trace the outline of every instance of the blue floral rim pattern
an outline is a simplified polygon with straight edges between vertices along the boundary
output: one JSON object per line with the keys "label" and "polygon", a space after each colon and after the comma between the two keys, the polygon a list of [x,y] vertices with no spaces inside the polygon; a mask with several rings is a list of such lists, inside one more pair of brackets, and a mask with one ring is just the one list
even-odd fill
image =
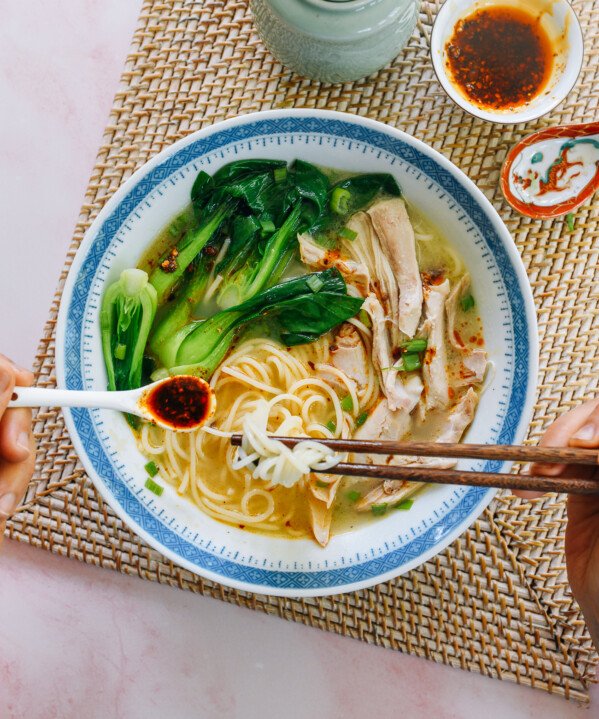
{"label": "blue floral rim pattern", "polygon": [[[513,441],[526,403],[530,354],[526,308],[516,272],[505,248],[492,223],[478,201],[462,183],[432,157],[400,138],[381,130],[340,119],[298,115],[289,117],[259,119],[221,129],[182,147],[141,177],[101,225],[73,283],[71,300],[67,310],[64,353],[64,371],[67,389],[83,389],[82,345],[83,319],[86,303],[97,266],[116,233],[139,203],[168,177],[198,157],[241,140],[285,133],[317,133],[363,142],[387,152],[416,167],[450,194],[477,227],[493,254],[503,276],[513,319],[514,347],[514,380],[504,421],[496,442],[508,444]],[[320,571],[278,571],[243,565],[200,549],[171,530],[147,510],[119,477],[98,438],[90,410],[77,409],[71,411],[72,420],[90,461],[99,477],[130,519],[158,543],[201,571],[205,570],[220,577],[225,585],[229,581],[249,584],[264,590],[334,590],[382,576],[429,553],[442,539],[485,502],[489,490],[469,488],[458,504],[439,522],[404,546],[379,557],[346,567]],[[496,471],[502,463],[487,462],[483,471]]]}

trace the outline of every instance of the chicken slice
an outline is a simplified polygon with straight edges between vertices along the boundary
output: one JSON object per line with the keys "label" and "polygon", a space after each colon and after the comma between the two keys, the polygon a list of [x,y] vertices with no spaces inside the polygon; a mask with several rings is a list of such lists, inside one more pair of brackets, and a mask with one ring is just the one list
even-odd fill
{"label": "chicken slice", "polygon": [[352,240],[343,239],[341,244],[343,251],[357,263],[367,267],[371,278],[370,291],[376,294],[384,309],[390,323],[391,339],[396,346],[401,340],[399,329],[399,291],[396,278],[387,257],[383,252],[380,241],[375,232],[370,216],[364,212],[359,212],[352,216],[347,225],[349,229],[356,233],[356,237]]}
{"label": "chicken slice", "polygon": [[488,364],[487,353],[479,348],[473,348],[466,346],[456,326],[456,322],[459,301],[470,286],[470,276],[466,273],[453,288],[445,303],[447,319],[447,333],[451,344],[462,356],[462,367],[457,373],[459,380],[455,383],[459,387],[468,386],[481,383],[484,378]]}
{"label": "chicken slice", "polygon": [[449,443],[458,442],[467,428],[471,423],[474,417],[475,411],[478,404],[479,396],[471,387],[467,392],[461,397],[451,410],[448,417],[447,422],[442,430],[434,440],[437,443]]}
{"label": "chicken slice", "polygon": [[[472,422],[478,401],[478,395],[471,387],[451,410],[448,416],[446,426],[431,440],[437,443],[451,443],[459,441],[467,427]],[[357,511],[366,511],[374,505],[385,504],[394,504],[405,499],[419,489],[424,483],[410,481],[400,482],[389,480],[384,480],[356,504]],[[456,465],[455,461],[441,458],[427,457],[394,456],[391,462],[382,462],[380,457],[370,463],[391,464],[402,466],[410,466],[436,468],[450,468]]]}
{"label": "chicken slice", "polygon": [[330,537],[330,532],[332,517],[332,506],[327,506],[326,502],[321,501],[311,494],[308,494],[308,504],[310,519],[314,536],[317,542],[324,547],[328,544]]}
{"label": "chicken slice", "polygon": [[421,277],[416,255],[416,247],[414,234],[404,202],[400,197],[376,202],[368,211],[382,248],[398,281],[399,291],[399,329],[409,337],[413,337],[418,327],[422,310],[423,295]]}
{"label": "chicken slice", "polygon": [[329,350],[331,364],[355,382],[358,389],[362,391],[369,383],[368,360],[365,348],[358,330],[351,324],[345,322],[339,330]]}
{"label": "chicken slice", "polygon": [[447,329],[449,340],[453,347],[458,351],[462,351],[466,348],[456,327],[456,320],[458,309],[458,303],[470,285],[470,275],[464,274],[456,285],[455,284],[449,295],[445,304],[447,316]]}
{"label": "chicken slice", "polygon": [[301,261],[307,266],[319,269],[327,269],[335,266],[347,281],[358,288],[362,296],[367,295],[370,284],[370,276],[367,266],[349,259],[343,258],[338,250],[328,250],[318,244],[309,233],[301,233],[298,237]]}
{"label": "chicken slice", "polygon": [[360,512],[367,511],[373,506],[381,505],[385,504],[390,505],[394,505],[408,498],[423,486],[423,483],[407,481],[402,482],[390,481],[386,481],[375,487],[366,495],[357,502],[355,506],[356,510]]}
{"label": "chicken slice", "polygon": [[388,401],[390,410],[402,409],[410,413],[419,401],[423,388],[422,382],[418,374],[411,375],[404,383],[400,378],[397,370],[393,368],[395,361],[392,355],[387,325],[388,321],[381,304],[374,294],[370,294],[366,299],[362,308],[367,312],[371,320],[373,335],[373,362],[380,374],[382,390]]}
{"label": "chicken slice", "polygon": [[[381,440],[400,440],[409,431],[411,424],[410,413],[404,410],[392,410],[387,399],[382,399],[370,414],[362,426],[358,428],[354,435],[354,439]],[[365,462],[370,464],[379,463],[385,463],[384,458],[376,455],[354,455],[353,461]]]}
{"label": "chicken slice", "polygon": [[450,284],[448,280],[444,280],[441,284],[431,285],[425,288],[425,302],[426,320],[423,326],[423,332],[427,334],[428,342],[423,364],[422,373],[424,384],[424,402],[427,410],[446,407],[449,402],[449,388],[447,370],[447,354],[445,344],[445,310],[444,305],[450,290]]}

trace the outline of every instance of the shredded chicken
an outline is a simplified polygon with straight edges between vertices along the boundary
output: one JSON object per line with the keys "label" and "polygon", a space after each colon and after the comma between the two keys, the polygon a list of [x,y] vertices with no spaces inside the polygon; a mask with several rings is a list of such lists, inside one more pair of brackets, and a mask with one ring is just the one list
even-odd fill
{"label": "shredded chicken", "polygon": [[366,294],[370,285],[370,275],[367,267],[350,259],[342,258],[338,250],[328,250],[315,242],[313,237],[307,233],[298,235],[301,261],[310,268],[325,269],[336,267],[344,277],[348,283],[357,287],[362,295]]}
{"label": "shredded chicken", "polygon": [[364,389],[369,382],[368,359],[360,334],[354,326],[348,323],[344,323],[339,330],[330,348],[331,364],[355,382],[358,389]]}
{"label": "shredded chicken", "polygon": [[425,404],[427,410],[438,408],[445,408],[449,402],[449,390],[447,370],[447,354],[445,344],[445,319],[444,304],[450,290],[450,284],[448,280],[444,280],[441,284],[426,286],[425,291],[425,302],[426,320],[423,326],[423,331],[429,340],[424,360],[422,372],[425,390]]}
{"label": "shredded chicken", "polygon": [[422,310],[423,294],[420,273],[416,255],[416,247],[414,233],[407,212],[404,201],[398,197],[375,203],[368,211],[382,248],[398,281],[399,289],[399,329],[410,338],[414,336],[419,324]]}
{"label": "shredded chicken", "polygon": [[456,382],[457,387],[469,386],[483,382],[488,364],[487,353],[482,349],[469,347],[464,343],[456,326],[459,302],[470,286],[470,276],[466,273],[451,291],[445,303],[447,319],[447,333],[450,343],[462,356],[462,367],[457,374],[459,378]]}
{"label": "shredded chicken", "polygon": [[[451,443],[459,441],[465,431],[473,420],[478,400],[478,395],[471,387],[451,410],[444,428],[431,440],[437,443]],[[394,504],[405,499],[424,485],[419,482],[406,481],[400,484],[396,481],[384,480],[359,501],[356,505],[357,511],[365,511],[378,504]],[[429,457],[393,456],[392,461],[384,462],[379,455],[378,461],[375,457],[371,463],[390,464],[405,466],[415,466],[441,468],[449,468],[455,466],[456,462],[451,460]],[[394,439],[400,439],[399,435]]]}
{"label": "shredded chicken", "polygon": [[369,215],[364,212],[358,212],[349,220],[347,227],[357,234],[353,240],[342,240],[341,246],[343,251],[357,263],[367,267],[371,278],[369,292],[375,293],[388,317],[391,340],[394,344],[398,344],[400,340],[399,323],[399,291],[397,280],[387,257],[383,251]]}
{"label": "shredded chicken", "polygon": [[381,386],[389,404],[391,410],[401,409],[410,413],[419,401],[423,388],[422,381],[418,375],[411,375],[404,383],[400,377],[397,370],[393,368],[395,361],[392,354],[387,326],[388,320],[380,303],[374,294],[370,294],[366,299],[362,307],[368,314],[372,323],[373,341],[373,362],[380,374]]}
{"label": "shredded chicken", "polygon": [[324,547],[328,544],[330,537],[330,532],[332,517],[332,508],[322,501],[312,495],[308,495],[308,504],[312,528],[315,539],[320,545]]}

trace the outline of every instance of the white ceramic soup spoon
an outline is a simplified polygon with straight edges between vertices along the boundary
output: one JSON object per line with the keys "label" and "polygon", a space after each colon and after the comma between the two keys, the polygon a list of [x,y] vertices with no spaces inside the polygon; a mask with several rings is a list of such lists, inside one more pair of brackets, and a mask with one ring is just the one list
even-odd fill
{"label": "white ceramic soup spoon", "polygon": [[126,391],[84,391],[15,386],[9,407],[38,407],[43,406],[64,407],[99,408],[115,410],[137,416],[154,423],[164,428],[181,431],[190,431],[203,425],[212,417],[216,408],[215,394],[209,384],[201,378],[185,375],[180,375],[164,379],[137,389]]}

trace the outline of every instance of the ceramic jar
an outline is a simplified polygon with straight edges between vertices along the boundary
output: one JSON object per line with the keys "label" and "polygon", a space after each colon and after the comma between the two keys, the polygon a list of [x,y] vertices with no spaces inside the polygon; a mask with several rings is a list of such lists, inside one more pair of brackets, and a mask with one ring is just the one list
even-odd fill
{"label": "ceramic jar", "polygon": [[385,66],[403,49],[414,30],[421,0],[250,0],[257,30],[267,47],[278,60],[299,74],[318,80],[330,82],[343,82],[362,78]]}

